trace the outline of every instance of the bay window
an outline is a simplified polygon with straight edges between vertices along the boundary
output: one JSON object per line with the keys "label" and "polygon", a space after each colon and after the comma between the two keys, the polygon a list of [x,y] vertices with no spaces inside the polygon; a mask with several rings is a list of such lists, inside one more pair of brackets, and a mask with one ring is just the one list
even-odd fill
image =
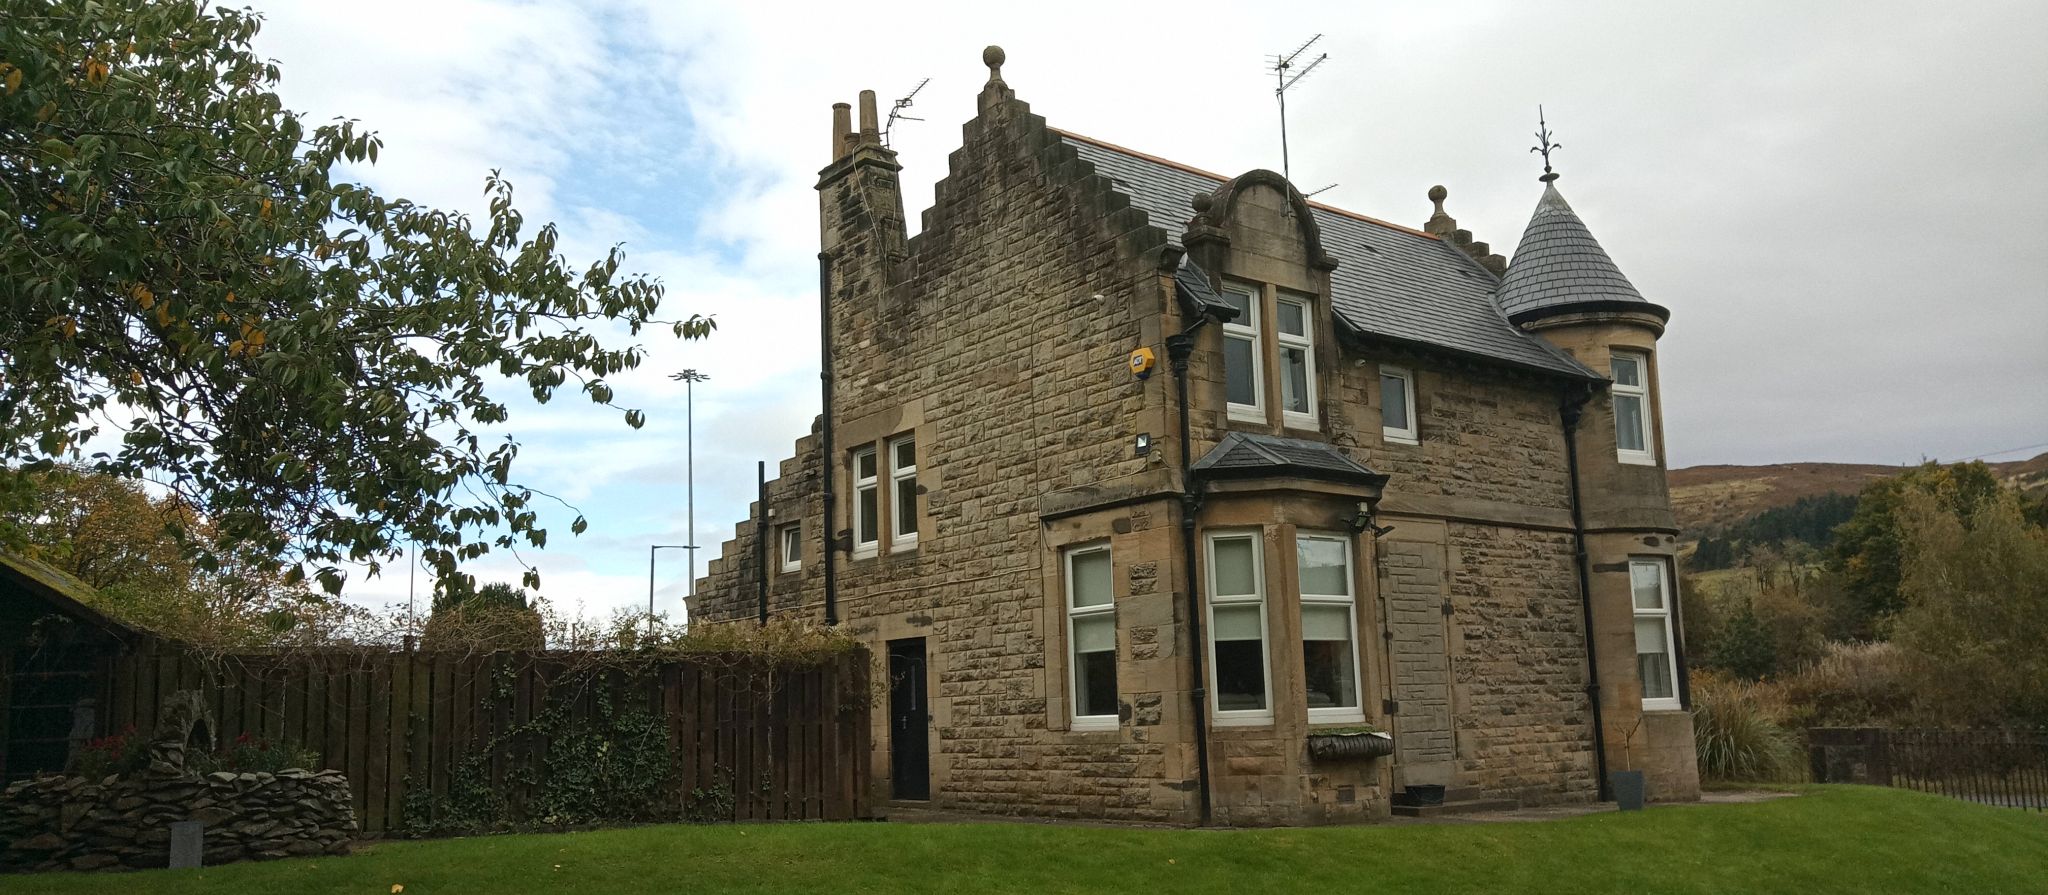
{"label": "bay window", "polygon": [[1612,355],[1611,366],[1613,381],[1611,388],[1618,458],[1623,463],[1655,465],[1648,385],[1647,356],[1618,352]]}
{"label": "bay window", "polygon": [[1339,534],[1301,534],[1296,537],[1297,567],[1302,624],[1304,685],[1310,722],[1352,722],[1365,720],[1360,699],[1355,617],[1356,613],[1350,539]]}
{"label": "bay window", "polygon": [[1113,599],[1113,577],[1110,551],[1106,543],[1067,550],[1065,554],[1065,576],[1067,597],[1069,690],[1072,702],[1072,729],[1115,729],[1119,718],[1116,671],[1116,621]]}
{"label": "bay window", "polygon": [[1207,539],[1210,649],[1210,683],[1217,724],[1268,723],[1272,718],[1268,686],[1264,584],[1261,554],[1262,537],[1256,532],[1210,534]]}
{"label": "bay window", "polygon": [[1629,564],[1638,672],[1643,694],[1643,707],[1647,710],[1676,710],[1682,708],[1677,686],[1678,672],[1667,561],[1660,558],[1632,559]]}

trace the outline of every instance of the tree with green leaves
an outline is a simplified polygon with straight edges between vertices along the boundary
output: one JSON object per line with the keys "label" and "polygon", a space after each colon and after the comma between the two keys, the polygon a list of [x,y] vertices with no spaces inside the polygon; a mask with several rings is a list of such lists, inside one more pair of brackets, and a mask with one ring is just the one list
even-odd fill
{"label": "tree with green leaves", "polygon": [[2019,496],[2007,491],[1984,501],[1964,514],[1928,492],[1907,492],[1902,501],[1903,563],[1902,592],[1905,604],[1894,625],[1895,640],[1920,660],[1918,680],[1928,710],[1948,721],[1975,724],[2013,724],[2048,727],[2048,583],[2048,529],[2030,524]]}
{"label": "tree with green leaves", "polygon": [[463,582],[453,582],[439,590],[422,634],[422,647],[430,651],[483,652],[497,650],[539,650],[545,645],[545,626],[540,614],[523,590],[502,582],[493,582],[476,589]]}
{"label": "tree with green leaves", "polygon": [[26,500],[28,476],[68,461],[124,478],[152,480],[208,521],[218,540],[209,542],[171,526],[201,568],[220,568],[223,548],[278,558],[292,574],[309,567],[329,592],[340,591],[345,561],[377,568],[414,543],[442,581],[461,580],[460,564],[494,550],[547,544],[536,492],[513,479],[517,443],[500,432],[511,414],[490,388],[508,380],[542,403],[570,388],[640,427],[643,411],[616,406],[608,379],[641,363],[643,348],[618,345],[605,331],[659,328],[679,338],[703,338],[713,326],[705,317],[659,320],[660,283],[623,272],[620,249],[580,269],[558,253],[555,227],[529,228],[496,172],[483,179],[489,214],[481,221],[387,196],[347,179],[347,166],[375,163],[381,144],[351,120],[311,126],[273,93],[280,69],[251,52],[258,16],[184,0],[0,0],[0,309],[0,502]]}
{"label": "tree with green leaves", "polygon": [[1885,625],[1905,604],[1900,589],[1905,532],[1909,514],[1907,497],[1915,493],[1932,497],[1931,504],[1966,520],[2006,491],[1996,475],[1982,462],[1945,465],[1929,463],[1866,485],[1850,518],[1836,529],[1828,569],[1839,578],[1850,615],[1846,633],[1857,639],[1875,639],[1885,634]]}
{"label": "tree with green leaves", "polygon": [[[117,618],[193,646],[217,648],[269,647],[327,638],[347,608],[319,598],[302,583],[287,582],[263,557],[218,545],[210,524],[173,496],[151,497],[137,481],[60,466],[22,479],[30,499],[0,511],[0,528],[14,532],[23,554],[73,575],[92,588],[95,605]],[[186,532],[185,538],[210,546],[220,561],[213,571],[197,568],[172,529]]]}

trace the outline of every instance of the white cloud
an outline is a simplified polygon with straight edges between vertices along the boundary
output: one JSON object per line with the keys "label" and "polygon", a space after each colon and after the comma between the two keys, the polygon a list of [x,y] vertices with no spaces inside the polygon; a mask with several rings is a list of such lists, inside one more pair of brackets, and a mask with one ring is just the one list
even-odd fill
{"label": "white cloud", "polygon": [[526,475],[592,513],[591,537],[558,540],[539,557],[551,593],[609,607],[644,600],[645,544],[682,533],[683,388],[666,375],[689,366],[713,376],[697,390],[697,537],[708,555],[747,511],[754,460],[780,461],[817,412],[814,176],[827,159],[829,106],[872,87],[882,104],[932,77],[895,136],[913,230],[984,81],[981,47],[1003,44],[1006,80],[1052,124],[1225,173],[1280,165],[1273,97],[1261,60],[1323,29],[1330,58],[1291,102],[1295,178],[1329,201],[1397,222],[1421,223],[1430,184],[1449,185],[1453,215],[1508,254],[1539,194],[1529,145],[1536,103],[1546,103],[1563,143],[1564,190],[1639,288],[1675,311],[1662,354],[1668,441],[1677,464],[1815,459],[1906,461],[2048,441],[2048,354],[2038,343],[2048,312],[2037,274],[2048,256],[2048,67],[2028,38],[2048,27],[2041,5],[1808,7],[1608,4],[1299,5],[1278,17],[1241,5],[1036,4],[1027,9],[904,3],[873,9],[636,0],[399,2],[271,2],[260,48],[284,63],[286,100],[318,117],[354,115],[387,139],[381,163],[360,173],[379,188],[435,204],[477,211],[484,171],[504,168],[530,221],[563,221],[565,251],[581,261],[624,241],[630,267],[662,277],[675,313],[716,313],[721,329],[703,343],[647,336],[648,364],[616,379],[621,403],[651,411],[638,433],[572,394],[514,414]]}

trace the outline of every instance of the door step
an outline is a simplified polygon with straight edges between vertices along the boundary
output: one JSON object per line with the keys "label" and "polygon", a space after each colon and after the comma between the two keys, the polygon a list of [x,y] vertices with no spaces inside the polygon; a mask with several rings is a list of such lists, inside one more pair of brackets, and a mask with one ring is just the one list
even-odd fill
{"label": "door step", "polygon": [[1487,812],[1517,810],[1520,806],[1515,799],[1497,799],[1469,798],[1445,802],[1437,805],[1393,805],[1391,811],[1395,816],[1422,818]]}

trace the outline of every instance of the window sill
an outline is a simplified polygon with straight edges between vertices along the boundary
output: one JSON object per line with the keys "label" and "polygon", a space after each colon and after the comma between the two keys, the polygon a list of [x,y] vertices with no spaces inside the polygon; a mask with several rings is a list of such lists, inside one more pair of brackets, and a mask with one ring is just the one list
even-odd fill
{"label": "window sill", "polygon": [[1213,718],[1214,727],[1247,727],[1272,726],[1274,722],[1273,714],[1269,713],[1234,715],[1218,713]]}
{"label": "window sill", "polygon": [[1228,404],[1226,416],[1230,421],[1266,424],[1268,420],[1264,410],[1259,407],[1250,407]]}
{"label": "window sill", "polygon": [[1419,446],[1419,438],[1414,435],[1395,431],[1383,430],[1383,441],[1387,443],[1415,446]]}
{"label": "window sill", "polygon": [[877,557],[879,551],[877,545],[871,544],[868,545],[855,547],[850,553],[851,558],[858,560],[861,559],[872,559]]}
{"label": "window sill", "polygon": [[1655,457],[1651,455],[1628,452],[1617,452],[1617,462],[1627,465],[1654,466],[1658,465]]}
{"label": "window sill", "polygon": [[1320,421],[1315,416],[1290,413],[1283,413],[1283,424],[1285,428],[1318,433],[1321,431]]}
{"label": "window sill", "polygon": [[1119,719],[1114,716],[1075,718],[1070,723],[1069,732],[1076,733],[1095,733],[1114,732],[1119,729]]}
{"label": "window sill", "polygon": [[801,566],[785,566],[780,569],[780,574],[788,575],[797,573],[801,571]]}
{"label": "window sill", "polygon": [[914,537],[899,541],[892,542],[889,552],[893,554],[899,553],[914,552],[918,547],[918,540]]}
{"label": "window sill", "polygon": [[[1366,719],[1362,708],[1341,708],[1319,709],[1310,708],[1307,713],[1309,725],[1364,724]],[[1311,730],[1311,735],[1316,732]]]}
{"label": "window sill", "polygon": [[1660,698],[1656,699],[1644,698],[1642,705],[1642,711],[1646,713],[1657,712],[1680,712],[1684,710],[1678,698]]}

